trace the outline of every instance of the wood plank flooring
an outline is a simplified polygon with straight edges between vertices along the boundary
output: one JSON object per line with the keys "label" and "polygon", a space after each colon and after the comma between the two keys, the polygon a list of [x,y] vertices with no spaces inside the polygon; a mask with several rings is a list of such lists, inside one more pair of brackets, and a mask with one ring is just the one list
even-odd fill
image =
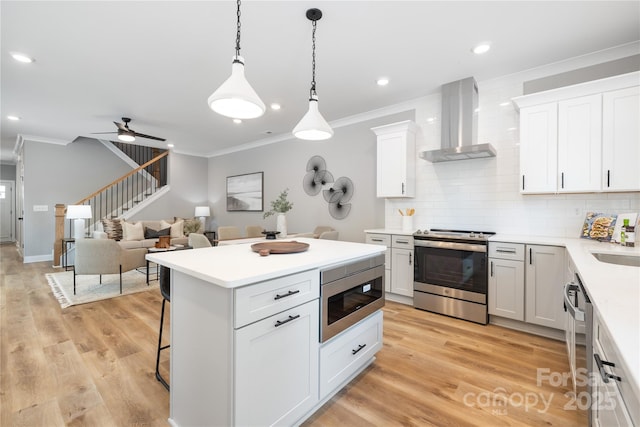
{"label": "wood plank flooring", "polygon": [[[0,426],[164,426],[169,415],[169,393],[155,380],[154,371],[161,298],[159,292],[145,292],[104,301],[61,309],[48,287],[44,274],[57,271],[47,263],[22,264],[14,245],[0,245]],[[585,414],[563,408],[572,401],[565,396],[570,386],[553,386],[547,381],[537,382],[537,369],[563,373],[569,370],[563,343],[491,325],[482,326],[421,311],[404,305],[388,302],[384,310],[384,346],[371,366],[308,420],[304,426],[586,426]],[[168,356],[163,356],[163,373],[168,375]]]}

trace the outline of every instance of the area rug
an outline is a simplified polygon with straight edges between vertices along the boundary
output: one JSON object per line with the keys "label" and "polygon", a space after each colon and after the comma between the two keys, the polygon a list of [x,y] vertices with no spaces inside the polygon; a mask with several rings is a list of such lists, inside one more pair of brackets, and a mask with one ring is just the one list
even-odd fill
{"label": "area rug", "polygon": [[120,294],[119,279],[119,274],[102,275],[102,283],[100,284],[98,275],[78,275],[76,278],[76,295],[73,294],[73,271],[62,272],[58,273],[50,273],[45,275],[55,297],[56,297],[62,308],[82,304],[98,301],[150,290],[158,290],[158,282],[152,279],[148,287],[146,281],[146,274],[135,270],[131,270],[122,274],[122,294]]}

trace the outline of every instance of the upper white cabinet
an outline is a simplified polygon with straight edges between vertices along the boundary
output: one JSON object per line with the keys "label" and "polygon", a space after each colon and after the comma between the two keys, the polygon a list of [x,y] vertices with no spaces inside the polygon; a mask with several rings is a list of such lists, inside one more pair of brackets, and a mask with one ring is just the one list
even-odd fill
{"label": "upper white cabinet", "polygon": [[415,136],[417,127],[414,122],[408,120],[392,124],[371,128],[377,136],[377,197],[391,198],[396,197],[415,197]]}
{"label": "upper white cabinet", "polygon": [[603,150],[603,188],[608,191],[636,191],[640,186],[640,129],[640,90],[638,86],[605,93],[603,97],[603,115],[602,128]]}
{"label": "upper white cabinet", "polygon": [[640,161],[640,150],[639,97],[638,84],[640,72],[627,74],[524,96],[512,99],[520,109],[520,165],[521,173],[520,192],[525,193],[568,193],[610,191],[640,191],[640,171],[637,166]]}

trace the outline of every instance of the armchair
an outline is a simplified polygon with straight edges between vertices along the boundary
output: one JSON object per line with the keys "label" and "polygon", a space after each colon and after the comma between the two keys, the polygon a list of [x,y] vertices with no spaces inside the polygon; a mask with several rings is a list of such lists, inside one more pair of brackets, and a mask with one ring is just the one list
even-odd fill
{"label": "armchair", "polygon": [[122,295],[122,273],[146,265],[145,257],[147,253],[147,248],[123,249],[115,240],[109,239],[81,239],[76,241],[75,250],[74,283],[74,296],[76,293],[76,275],[100,275],[100,283],[102,283],[102,274],[120,274],[120,292]]}

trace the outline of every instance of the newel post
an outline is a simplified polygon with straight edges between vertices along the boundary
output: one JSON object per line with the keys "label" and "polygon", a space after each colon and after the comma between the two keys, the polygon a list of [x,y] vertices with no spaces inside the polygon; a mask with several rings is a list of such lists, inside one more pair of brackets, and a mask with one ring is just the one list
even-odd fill
{"label": "newel post", "polygon": [[66,204],[55,204],[55,235],[53,255],[53,262],[54,266],[61,266],[60,261],[62,253],[62,240],[64,237],[64,224],[66,208]]}

